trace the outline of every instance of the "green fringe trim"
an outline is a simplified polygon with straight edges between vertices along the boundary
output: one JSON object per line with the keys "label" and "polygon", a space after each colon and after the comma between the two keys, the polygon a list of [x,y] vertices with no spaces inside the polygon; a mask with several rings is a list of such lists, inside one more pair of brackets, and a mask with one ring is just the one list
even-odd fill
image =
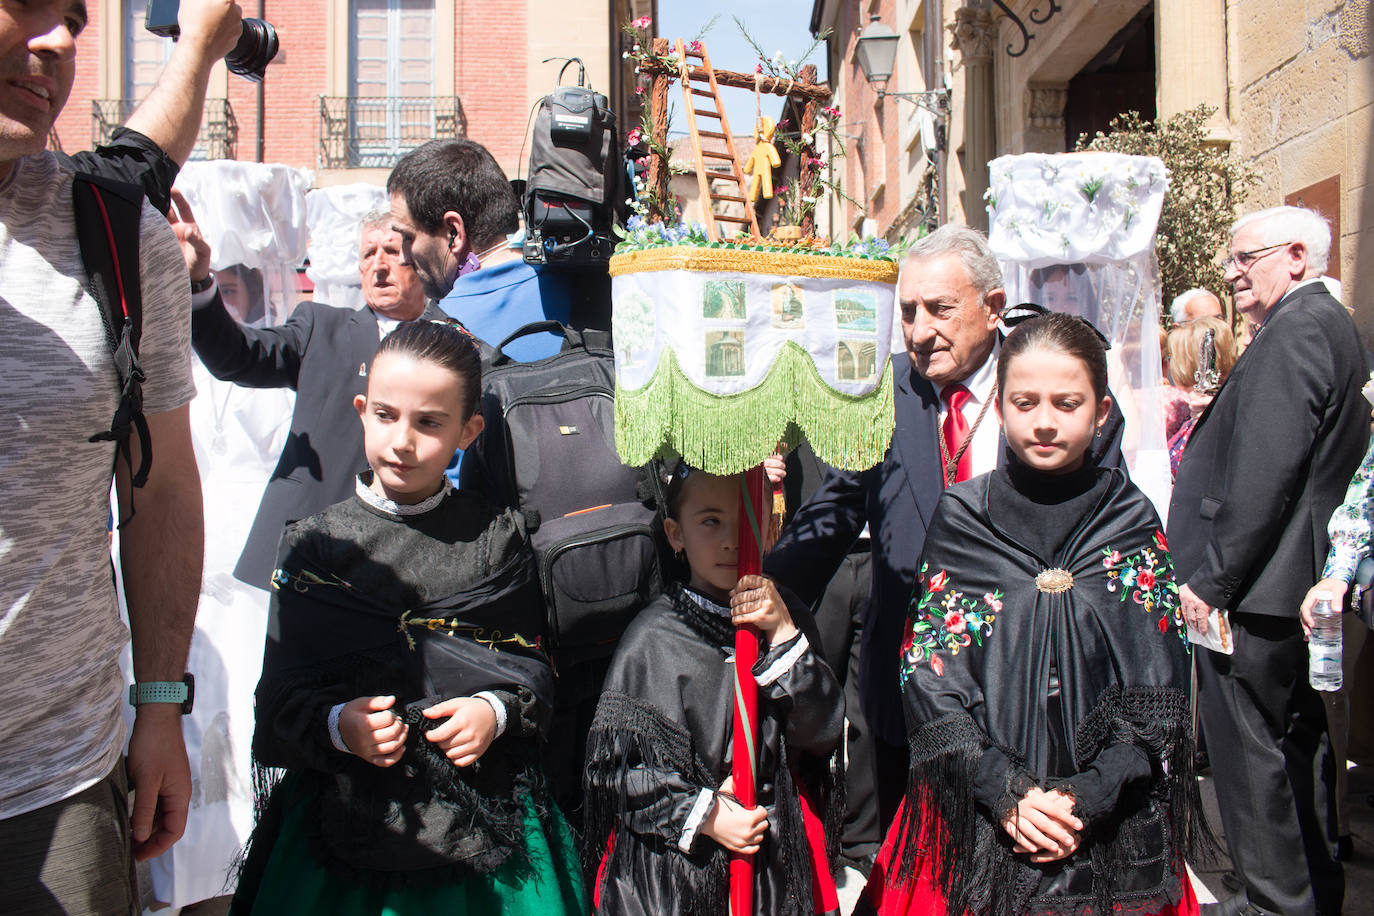
{"label": "green fringe trim", "polygon": [[838,393],[822,379],[809,355],[791,340],[783,346],[766,378],[755,388],[732,395],[715,395],[697,388],[682,371],[672,350],[666,348],[650,382],[638,390],[628,390],[617,384],[615,398],[616,448],[627,465],[638,466],[672,451],[696,468],[717,475],[736,474],[756,466],[783,441],[788,449],[806,439],[821,460],[837,468],[859,471],[881,462],[895,429],[892,360],[884,358],[884,373],[875,391],[860,397]]}

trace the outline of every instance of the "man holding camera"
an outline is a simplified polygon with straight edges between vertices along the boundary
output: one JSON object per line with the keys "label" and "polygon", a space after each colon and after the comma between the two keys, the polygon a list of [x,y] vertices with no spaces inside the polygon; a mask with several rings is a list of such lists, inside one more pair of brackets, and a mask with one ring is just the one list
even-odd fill
{"label": "man holding camera", "polygon": [[[0,728],[0,911],[7,913],[126,913],[138,906],[133,860],[157,855],[176,841],[184,827],[191,786],[180,725],[189,685],[183,677],[199,587],[202,535],[200,487],[190,440],[187,405],[192,396],[186,269],[168,223],[151,205],[143,204],[138,258],[142,313],[143,410],[154,460],[143,488],[130,489],[130,469],[141,465],[140,437],[132,435],[127,460],[110,441],[89,441],[109,427],[120,397],[113,352],[79,247],[72,201],[73,172],[80,167],[103,172],[98,156],[74,162],[43,150],[75,79],[77,40],[89,16],[84,0],[0,4],[0,302],[6,334],[0,340],[0,367],[9,431],[0,480],[0,662],[12,692]],[[194,138],[210,63],[234,46],[240,12],[231,0],[188,1],[194,21],[168,68],[172,78],[145,112],[139,127],[178,162],[178,138]],[[112,476],[117,494],[121,570],[130,623],[128,632],[119,620],[107,535]],[[119,653],[131,634],[138,702],[126,760]]]}

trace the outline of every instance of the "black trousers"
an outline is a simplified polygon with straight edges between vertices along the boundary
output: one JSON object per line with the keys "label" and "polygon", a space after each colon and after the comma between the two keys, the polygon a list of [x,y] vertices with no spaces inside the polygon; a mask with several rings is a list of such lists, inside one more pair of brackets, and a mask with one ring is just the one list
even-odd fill
{"label": "black trousers", "polygon": [[1235,650],[1232,656],[1197,649],[1201,713],[1211,753],[1215,787],[1231,860],[1252,904],[1267,913],[1295,916],[1340,913],[1344,894],[1344,871],[1333,855],[1336,833],[1335,774],[1323,702],[1307,681],[1307,651],[1298,619],[1236,613],[1230,615]]}
{"label": "black trousers", "polygon": [[612,661],[611,657],[573,662],[555,655],[553,659],[556,686],[553,713],[541,751],[543,769],[555,799],[570,825],[580,836],[583,820],[583,775],[587,739],[595,714],[604,680]]}
{"label": "black trousers", "polygon": [[818,650],[844,686],[846,703],[846,729],[844,738],[846,803],[841,843],[842,853],[856,861],[877,853],[888,823],[883,817],[879,798],[880,762],[876,755],[875,740],[863,716],[858,693],[858,663],[862,609],[867,601],[871,578],[871,552],[867,548],[851,552],[842,563],[812,610],[822,643]]}

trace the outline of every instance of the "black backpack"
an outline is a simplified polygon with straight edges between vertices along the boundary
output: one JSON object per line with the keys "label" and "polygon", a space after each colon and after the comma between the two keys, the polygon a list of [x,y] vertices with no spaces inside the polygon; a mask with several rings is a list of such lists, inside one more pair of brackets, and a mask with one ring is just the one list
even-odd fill
{"label": "black backpack", "polygon": [[[524,325],[493,350],[485,350],[482,403],[485,430],[462,458],[462,487],[485,487],[493,499],[522,511],[529,531],[545,601],[551,647],[561,661],[576,663],[609,656],[633,615],[662,591],[662,575],[653,528],[655,515],[645,469],[625,466],[614,447],[614,361],[608,332],[576,331],[550,320]],[[561,352],[534,362],[517,362],[504,354],[503,348],[522,336],[553,332],[565,336]]]}
{"label": "black backpack", "polygon": [[[74,219],[81,255],[89,277],[88,288],[99,304],[120,385],[120,399],[108,430],[89,436],[89,442],[114,441],[131,473],[131,485],[142,488],[146,483],[152,460],[151,438],[143,411],[142,381],[146,380],[139,360],[142,318],[139,247],[143,192],[138,186],[77,171],[73,181]],[[141,456],[139,468],[132,468],[130,438],[137,431]]]}
{"label": "black backpack", "polygon": [[613,226],[624,222],[626,174],[620,148],[615,116],[605,96],[585,85],[585,68],[579,58],[570,58],[563,69],[575,62],[579,68],[578,86],[559,86],[541,101],[535,117],[524,197],[527,231],[524,255],[527,262],[537,264],[604,265],[614,249]]}

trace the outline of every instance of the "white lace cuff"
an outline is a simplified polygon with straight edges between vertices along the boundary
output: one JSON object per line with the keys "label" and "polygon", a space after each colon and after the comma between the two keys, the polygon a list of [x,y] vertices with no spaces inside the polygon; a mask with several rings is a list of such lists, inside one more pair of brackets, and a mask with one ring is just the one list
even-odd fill
{"label": "white lace cuff", "polygon": [[473,698],[479,698],[484,700],[492,707],[496,720],[496,729],[494,738],[498,738],[504,733],[507,723],[507,713],[504,702],[494,693],[489,691],[482,691],[473,695]]}
{"label": "white lace cuff", "polygon": [[780,678],[787,670],[791,668],[809,647],[807,637],[803,634],[791,647],[762,672],[755,677],[756,683],[761,687],[768,686]]}
{"label": "white lace cuff", "polygon": [[716,795],[714,791],[709,789],[702,789],[699,793],[687,816],[682,834],[678,842],[679,849],[685,853],[690,853],[693,843],[703,821],[713,808],[716,802]]}
{"label": "white lace cuff", "polygon": [[331,743],[334,748],[344,753],[352,753],[342,736],[339,724],[341,714],[347,703],[340,703],[332,707],[328,716],[328,730]]}

